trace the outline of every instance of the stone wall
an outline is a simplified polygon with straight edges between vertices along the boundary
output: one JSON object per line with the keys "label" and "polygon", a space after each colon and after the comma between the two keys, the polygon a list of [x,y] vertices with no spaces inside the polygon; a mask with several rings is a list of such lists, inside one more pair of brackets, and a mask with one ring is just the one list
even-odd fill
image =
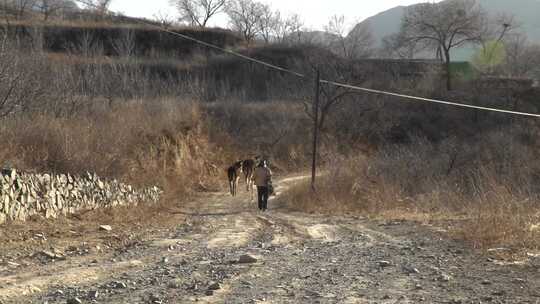
{"label": "stone wall", "polygon": [[46,218],[55,218],[60,215],[72,214],[84,210],[125,205],[135,205],[141,203],[154,203],[158,201],[162,192],[159,188],[155,187],[142,190],[137,190],[128,185],[115,181],[103,180],[94,174],[88,173],[82,176],[76,176],[60,174],[42,174],[20,173],[13,169],[1,169],[0,174],[0,224],[10,221],[24,221],[33,216],[40,215]]}

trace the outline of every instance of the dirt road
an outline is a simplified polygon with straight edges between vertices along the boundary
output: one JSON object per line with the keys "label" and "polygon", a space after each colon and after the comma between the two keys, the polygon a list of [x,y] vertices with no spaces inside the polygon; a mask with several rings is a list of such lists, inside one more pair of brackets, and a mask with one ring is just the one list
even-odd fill
{"label": "dirt road", "polygon": [[[117,246],[112,246],[111,232],[97,231],[110,237],[98,238],[92,242],[80,241],[52,252],[43,252],[22,242],[0,255],[0,303],[317,303],[540,303],[540,261],[533,258],[523,263],[506,263],[475,252],[462,244],[449,240],[431,229],[407,222],[376,222],[356,217],[332,217],[288,212],[277,197],[271,201],[269,213],[260,213],[242,190],[242,195],[234,199],[224,193],[209,194],[173,212],[179,223],[167,229],[158,229],[130,235]],[[276,185],[279,193],[296,179],[285,179]],[[16,248],[24,248],[19,255],[15,252]]]}

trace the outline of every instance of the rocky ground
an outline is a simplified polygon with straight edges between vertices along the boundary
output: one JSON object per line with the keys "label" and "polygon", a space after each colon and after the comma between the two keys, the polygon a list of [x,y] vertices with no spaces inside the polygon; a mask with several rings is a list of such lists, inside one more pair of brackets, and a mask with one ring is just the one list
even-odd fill
{"label": "rocky ground", "polygon": [[[71,219],[65,228],[49,229],[46,235],[31,224],[0,228],[4,230],[0,237],[0,303],[264,303],[540,303],[540,260],[533,258],[523,261],[502,261],[474,251],[461,243],[453,241],[431,228],[408,222],[374,221],[357,217],[335,217],[288,212],[278,197],[273,199],[268,212],[260,214],[245,193],[234,199],[222,192],[202,196],[192,202],[170,210],[153,225],[130,226],[99,222],[99,218],[90,220]],[[286,179],[279,183],[277,189],[282,190],[296,179]],[[99,228],[102,223],[112,226]],[[66,224],[65,220],[56,224]]]}

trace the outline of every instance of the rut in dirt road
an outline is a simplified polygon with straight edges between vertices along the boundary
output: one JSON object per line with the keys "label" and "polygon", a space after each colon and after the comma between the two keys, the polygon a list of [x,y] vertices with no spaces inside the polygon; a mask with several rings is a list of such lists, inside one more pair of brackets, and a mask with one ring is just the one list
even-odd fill
{"label": "rut in dirt road", "polygon": [[[270,201],[270,212],[260,213],[242,190],[236,199],[224,194],[208,195],[180,211],[188,217],[188,223],[167,231],[157,232],[135,246],[124,248],[105,258],[89,256],[84,259],[58,261],[43,265],[34,270],[31,278],[22,273],[12,272],[8,279],[0,279],[0,298],[3,303],[69,303],[145,303],[401,303],[540,303],[540,275],[538,264],[502,265],[475,253],[463,245],[443,238],[435,232],[412,223],[400,222],[380,223],[356,217],[339,217],[312,215],[286,211],[278,197]],[[283,180],[276,186],[278,194],[289,184],[296,182],[299,178]],[[61,272],[92,275],[64,278]],[[237,262],[244,254],[254,259],[245,263]]]}

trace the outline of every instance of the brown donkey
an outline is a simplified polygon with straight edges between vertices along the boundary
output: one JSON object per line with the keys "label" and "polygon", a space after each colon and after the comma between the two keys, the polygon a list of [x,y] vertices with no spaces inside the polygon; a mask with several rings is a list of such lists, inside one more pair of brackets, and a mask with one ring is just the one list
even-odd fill
{"label": "brown donkey", "polygon": [[243,170],[242,165],[243,161],[238,161],[235,163],[227,169],[227,173],[229,182],[230,192],[232,196],[236,196],[238,182],[240,178],[240,174],[241,174]]}
{"label": "brown donkey", "polygon": [[244,172],[244,178],[246,185],[246,190],[251,193],[251,198],[253,198],[253,182],[252,177],[253,179],[253,173],[256,165],[256,161],[253,159],[242,160],[243,174]]}

